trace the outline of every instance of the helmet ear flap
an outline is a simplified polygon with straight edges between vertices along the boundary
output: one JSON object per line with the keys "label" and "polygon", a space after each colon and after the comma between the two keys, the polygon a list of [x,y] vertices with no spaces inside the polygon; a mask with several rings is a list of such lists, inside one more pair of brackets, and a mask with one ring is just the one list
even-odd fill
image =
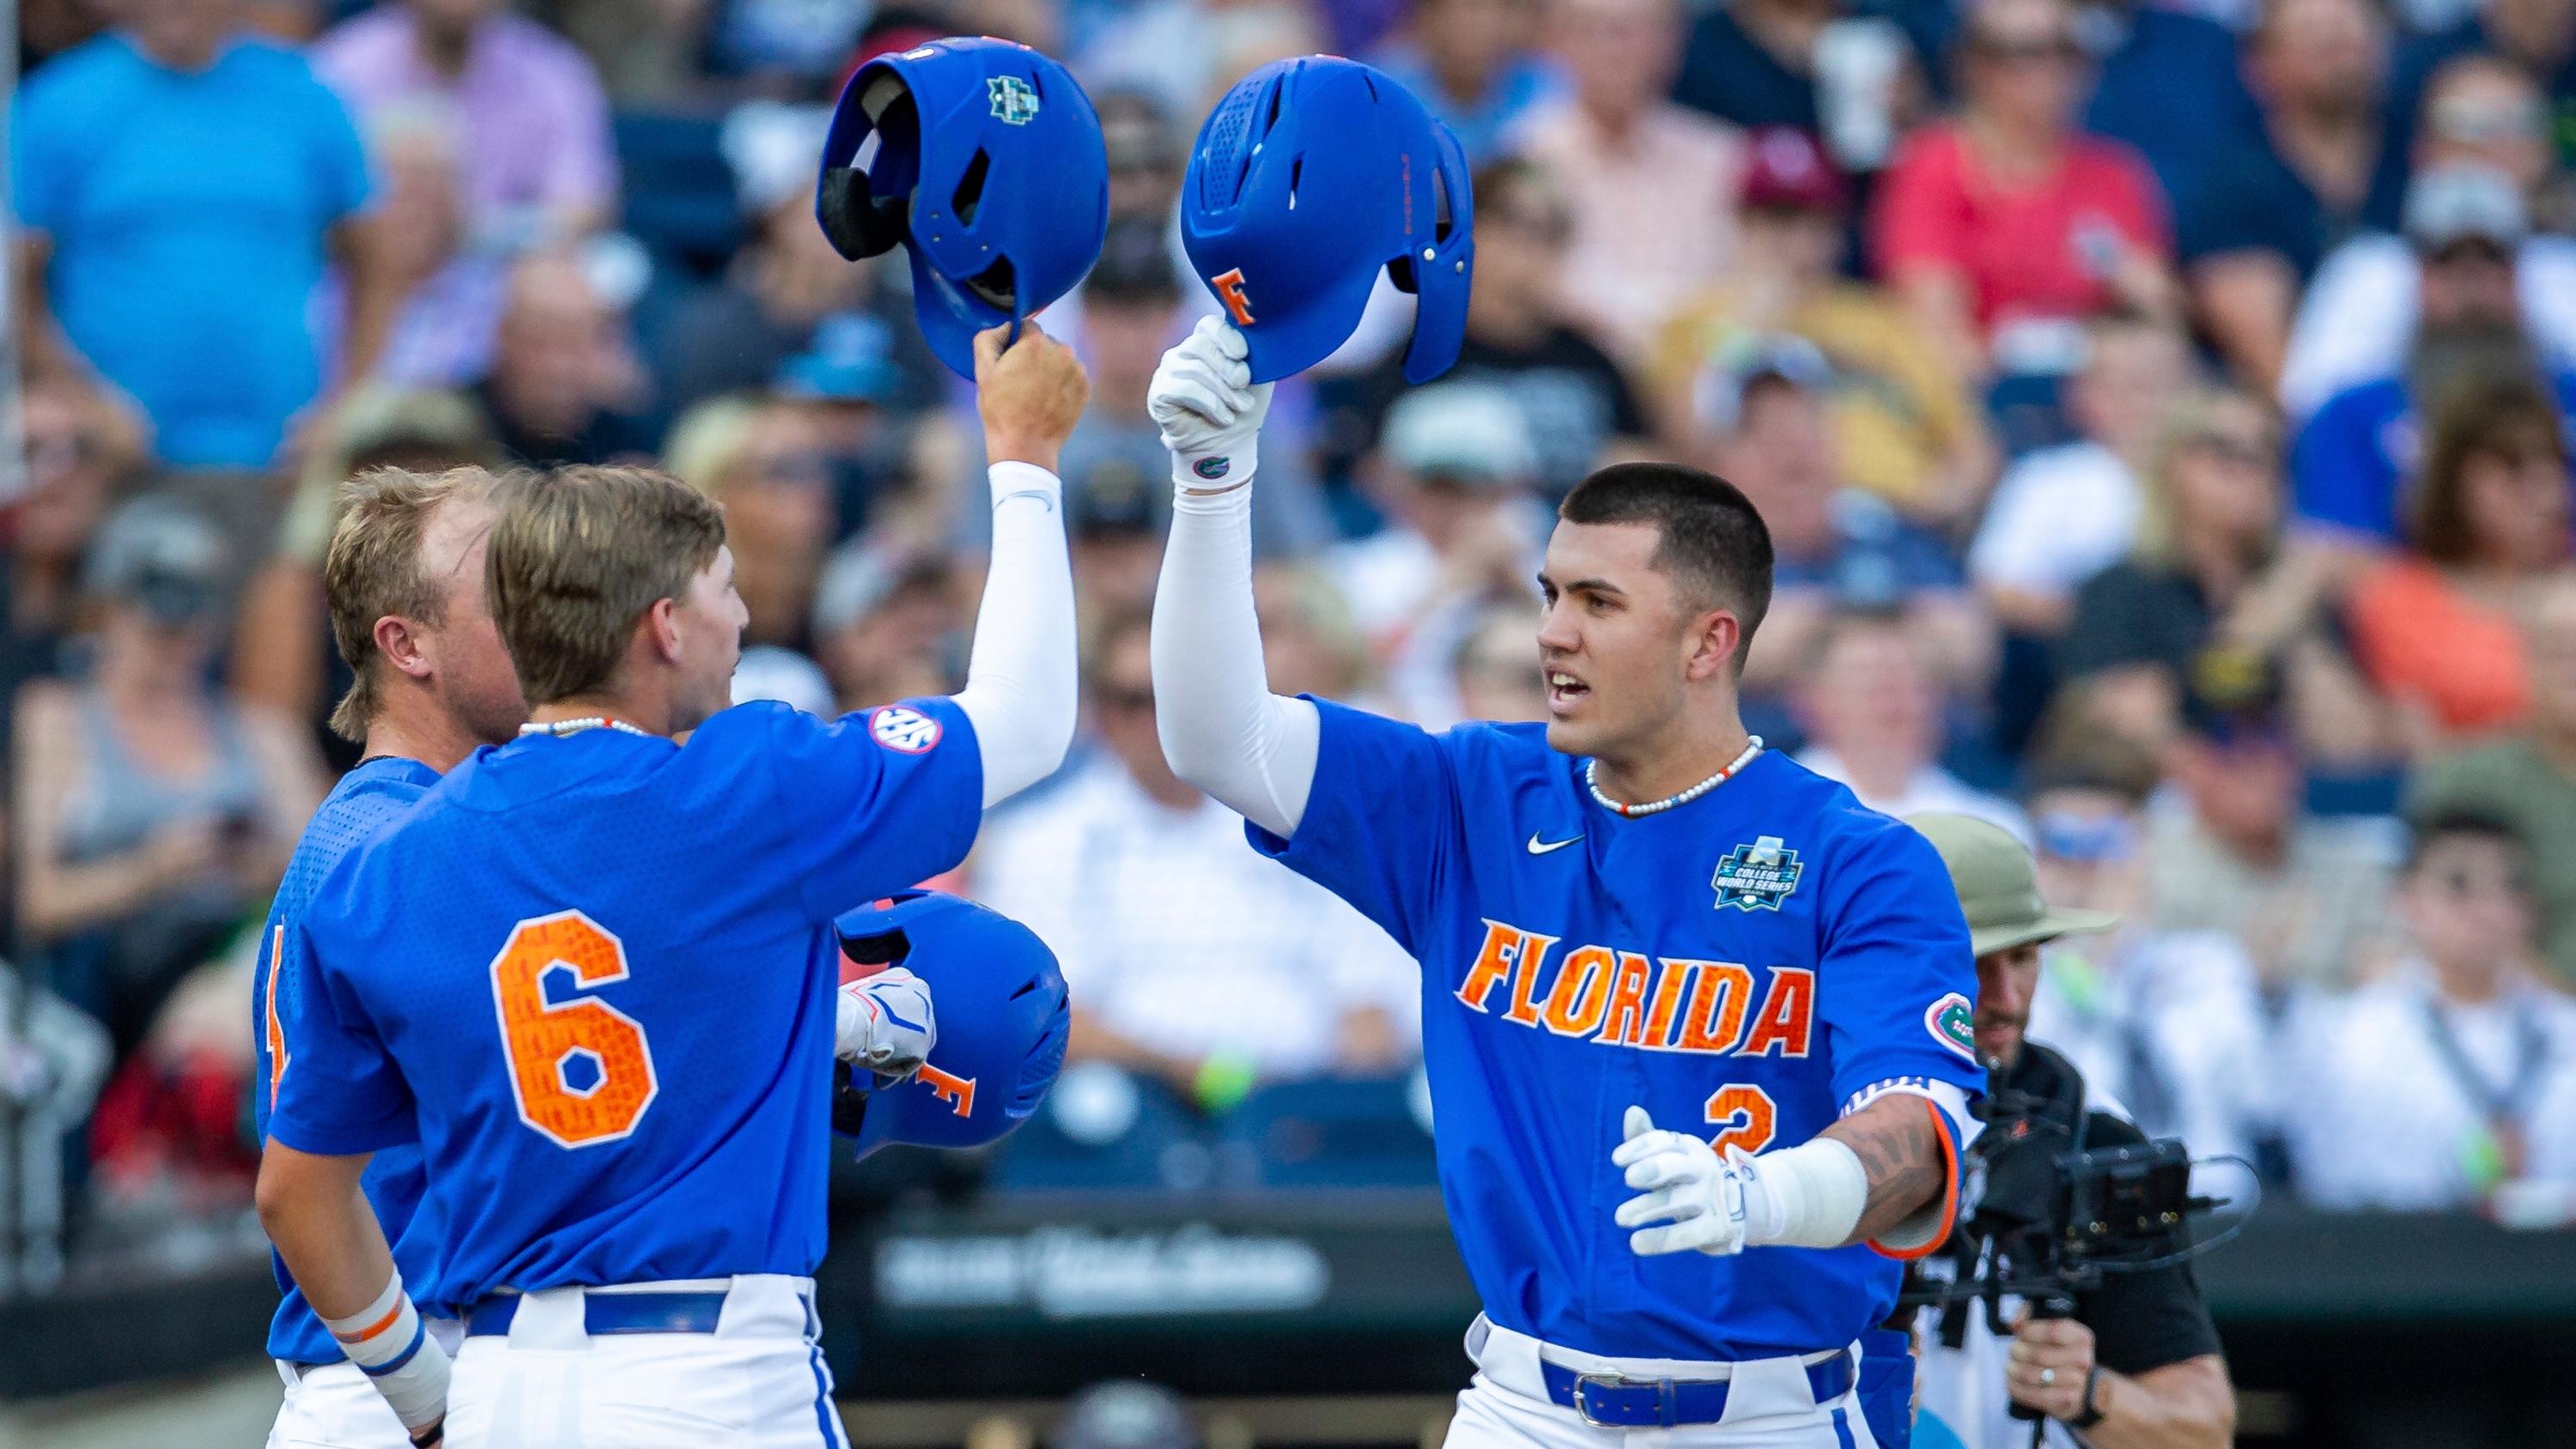
{"label": "helmet ear flap", "polygon": [[904,240],[909,223],[913,190],[918,180],[920,128],[917,104],[899,75],[884,70],[869,79],[859,102],[872,127],[860,139],[848,165],[825,167],[817,195],[817,220],[837,251],[853,261],[886,253]]}

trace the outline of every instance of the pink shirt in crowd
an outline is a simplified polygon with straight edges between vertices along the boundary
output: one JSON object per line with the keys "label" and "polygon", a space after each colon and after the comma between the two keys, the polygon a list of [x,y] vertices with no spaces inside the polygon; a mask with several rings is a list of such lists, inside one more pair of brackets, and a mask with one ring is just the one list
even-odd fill
{"label": "pink shirt in crowd", "polygon": [[2164,202],[2152,174],[2135,152],[2123,144],[2089,136],[2069,137],[2055,172],[2036,185],[2008,192],[1986,176],[1953,123],[1924,125],[1902,146],[1885,179],[1875,220],[1874,248],[1882,276],[1897,282],[1911,268],[1928,264],[1955,269],[1968,280],[1974,321],[1990,338],[1998,327],[2025,320],[2091,317],[2111,301],[2108,285],[2120,245],[2170,258],[2173,246]]}
{"label": "pink shirt in crowd", "polygon": [[1635,362],[1648,352],[1661,326],[1728,264],[1737,241],[1733,210],[1747,151],[1740,131],[1669,102],[1647,111],[1623,138],[1614,141],[1582,106],[1569,100],[1532,113],[1517,136],[1519,152],[1550,171],[1567,199],[1575,225],[1563,275],[1564,298],[1577,319],[1623,361]]}

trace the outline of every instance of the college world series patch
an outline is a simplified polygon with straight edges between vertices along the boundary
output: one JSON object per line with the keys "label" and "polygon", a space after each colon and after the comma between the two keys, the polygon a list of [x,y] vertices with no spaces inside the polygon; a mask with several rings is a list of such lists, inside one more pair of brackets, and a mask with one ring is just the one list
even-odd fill
{"label": "college world series patch", "polygon": [[1927,1029],[1938,1042],[1971,1062],[1976,1061],[1972,1005],[1964,996],[1954,992],[1940,997],[1928,1007],[1924,1018]]}
{"label": "college world series patch", "polygon": [[870,717],[869,730],[876,742],[889,749],[908,754],[924,753],[936,746],[941,737],[941,726],[936,720],[914,709],[903,706],[887,706],[876,710]]}
{"label": "college world series patch", "polygon": [[1711,883],[1716,893],[1715,907],[1722,909],[1732,907],[1748,911],[1766,909],[1776,911],[1797,886],[1803,869],[1797,851],[1786,847],[1781,837],[1764,836],[1749,844],[1740,844],[1720,861]]}
{"label": "college world series patch", "polygon": [[989,113],[1009,125],[1026,125],[1035,119],[1040,109],[1040,97],[1028,83],[1014,74],[987,78]]}

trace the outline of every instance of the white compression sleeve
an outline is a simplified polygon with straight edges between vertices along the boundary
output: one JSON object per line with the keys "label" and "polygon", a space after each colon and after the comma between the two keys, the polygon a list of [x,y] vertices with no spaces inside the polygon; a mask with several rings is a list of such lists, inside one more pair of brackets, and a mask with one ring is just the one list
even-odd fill
{"label": "white compression sleeve", "polygon": [[1816,1248],[1836,1248],[1847,1242],[1865,1210],[1868,1190],[1867,1172],[1854,1151],[1839,1139],[1817,1138],[1795,1147],[1750,1158],[1756,1186],[1746,1194],[1746,1245],[1770,1244]]}
{"label": "white compression sleeve", "polygon": [[1217,493],[1175,492],[1174,515],[1157,591],[1150,637],[1160,740],[1167,760],[1178,775],[1277,836],[1293,835],[1309,796],[1318,757],[1320,719],[1310,701],[1273,695],[1268,688],[1252,588],[1250,488],[1248,484]]}
{"label": "white compression sleeve", "polygon": [[1075,609],[1061,502],[1061,484],[1054,474],[1030,464],[1002,461],[988,468],[994,510],[990,559],[970,657],[967,683],[954,700],[974,726],[983,767],[983,806],[990,807],[1053,773],[1063,760],[1075,729],[1077,700]]}

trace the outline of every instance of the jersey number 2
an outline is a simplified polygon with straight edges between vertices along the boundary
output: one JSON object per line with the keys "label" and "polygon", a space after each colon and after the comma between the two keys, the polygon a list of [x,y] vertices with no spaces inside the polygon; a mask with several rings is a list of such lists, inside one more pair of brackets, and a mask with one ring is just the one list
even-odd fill
{"label": "jersey number 2", "polygon": [[1713,1145],[1721,1155],[1731,1146],[1739,1147],[1748,1154],[1759,1154],[1774,1136],[1776,1109],[1773,1100],[1760,1087],[1738,1084],[1723,1086],[1709,1098],[1705,1106],[1705,1121],[1710,1124],[1722,1124],[1723,1128],[1713,1139]]}
{"label": "jersey number 2", "polygon": [[658,1081],[645,1031],[639,1023],[595,996],[550,1003],[546,998],[544,979],[557,968],[570,971],[577,987],[594,988],[627,979],[628,965],[620,940],[576,910],[518,922],[491,966],[492,987],[520,1120],[561,1147],[572,1150],[628,1137],[658,1093]]}

